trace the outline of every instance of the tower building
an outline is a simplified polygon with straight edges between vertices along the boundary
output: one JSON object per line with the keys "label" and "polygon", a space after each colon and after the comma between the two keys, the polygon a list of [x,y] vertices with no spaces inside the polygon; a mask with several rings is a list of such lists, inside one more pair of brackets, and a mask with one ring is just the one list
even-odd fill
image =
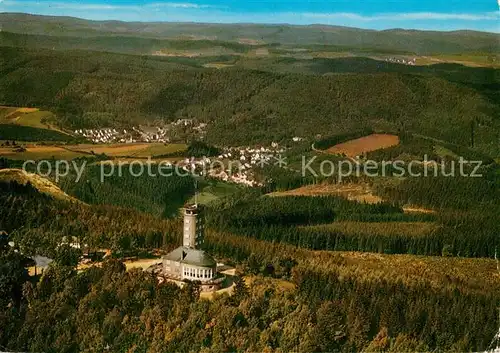
{"label": "tower building", "polygon": [[202,250],[204,242],[204,225],[203,210],[201,206],[197,204],[186,205],[183,211],[184,220],[183,225],[183,236],[182,245],[163,257],[163,273],[166,279],[200,281],[202,286],[202,290],[213,290],[218,288],[222,279],[217,276],[217,264],[213,257]]}
{"label": "tower building", "polygon": [[187,248],[197,249],[203,247],[204,237],[204,219],[202,213],[201,206],[195,204],[186,206],[184,209],[184,217],[183,240],[183,246]]}

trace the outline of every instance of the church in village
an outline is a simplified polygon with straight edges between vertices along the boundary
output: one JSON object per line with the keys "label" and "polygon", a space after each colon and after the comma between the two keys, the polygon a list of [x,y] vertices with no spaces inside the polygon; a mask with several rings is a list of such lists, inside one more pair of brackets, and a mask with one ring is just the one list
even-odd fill
{"label": "church in village", "polygon": [[200,286],[202,291],[213,291],[219,289],[224,278],[217,273],[217,263],[214,258],[203,250],[204,238],[204,225],[203,210],[202,206],[195,203],[187,206],[183,210],[184,215],[183,232],[183,244],[163,257],[163,275],[165,279],[177,282],[183,282],[187,280],[200,282]]}

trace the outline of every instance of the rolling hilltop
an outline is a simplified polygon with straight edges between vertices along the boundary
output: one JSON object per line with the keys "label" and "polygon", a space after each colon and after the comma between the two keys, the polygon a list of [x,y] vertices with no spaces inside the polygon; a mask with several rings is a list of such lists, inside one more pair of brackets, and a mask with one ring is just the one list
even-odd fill
{"label": "rolling hilltop", "polygon": [[441,53],[450,53],[479,52],[498,53],[498,34],[470,31],[437,32],[395,29],[382,31],[378,31],[336,26],[316,25],[303,26],[289,25],[229,24],[159,23],[149,23],[110,21],[92,21],[68,17],[57,17],[4,13],[0,15],[2,31],[27,34],[92,38],[93,37],[106,37],[119,36],[163,39],[204,40],[230,41],[257,45],[274,43],[298,45],[311,45],[316,44],[329,45],[366,50],[373,49],[391,52],[407,52],[421,55]]}

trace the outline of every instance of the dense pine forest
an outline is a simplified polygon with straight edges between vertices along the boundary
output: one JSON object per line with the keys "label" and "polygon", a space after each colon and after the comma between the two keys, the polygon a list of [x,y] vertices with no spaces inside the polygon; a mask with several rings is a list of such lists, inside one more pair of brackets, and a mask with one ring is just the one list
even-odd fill
{"label": "dense pine forest", "polygon": [[[442,211],[438,214],[406,214],[397,206],[389,204],[380,204],[370,205],[346,200],[340,197],[309,197],[305,196],[267,197],[254,193],[250,195],[239,195],[211,204],[208,220],[216,228],[237,234],[273,242],[282,242],[316,250],[363,251],[393,254],[414,254],[435,256],[444,255],[454,255],[464,257],[493,257],[499,245],[498,198],[491,194],[494,205],[480,209],[480,201],[476,201],[478,210],[469,212],[450,209]],[[409,232],[405,225],[417,222],[422,228],[427,224],[434,224],[432,231],[419,233]],[[345,221],[353,221],[359,225],[349,229],[334,226]],[[384,224],[383,230],[374,231],[365,229],[371,224]],[[458,184],[457,189],[465,190]],[[498,192],[497,187],[492,192]],[[296,227],[302,224],[306,227]]]}
{"label": "dense pine forest", "polygon": [[112,166],[93,165],[86,167],[83,174],[77,183],[75,173],[68,174],[60,183],[63,190],[70,194],[87,203],[105,205],[113,205],[126,208],[130,208],[149,213],[155,216],[167,218],[178,215],[178,210],[194,193],[194,179],[190,176],[179,176],[168,170],[161,170],[165,175],[171,172],[172,176],[166,177],[158,176],[158,165],[150,165],[151,174],[158,177],[153,177],[145,173],[139,177],[132,175],[133,171],[128,168],[121,168],[124,170],[114,172],[108,177],[106,173],[111,173]]}
{"label": "dense pine forest", "polygon": [[[207,249],[220,258],[239,264],[242,271],[266,278],[260,285],[246,286],[241,282],[231,297],[223,296],[211,301],[199,300],[196,285],[189,285],[182,289],[168,284],[158,285],[154,277],[139,271],[124,272],[124,266],[115,260],[109,260],[101,267],[77,273],[64,255],[65,248],[56,246],[65,234],[72,234],[94,247],[111,247],[119,251],[151,247],[173,248],[180,230],[181,222],[163,220],[133,211],[105,206],[93,206],[57,201],[40,194],[30,186],[20,186],[14,183],[2,185],[2,210],[11,210],[2,216],[1,223],[26,254],[34,253],[50,255],[56,260],[37,282],[31,282],[23,271],[23,259],[2,245],[2,263],[16,264],[2,270],[3,279],[8,279],[2,298],[17,298],[0,316],[2,324],[1,345],[13,349],[35,351],[56,351],[99,350],[109,346],[113,351],[125,351],[133,345],[140,351],[191,351],[194,347],[206,351],[237,351],[275,349],[318,351],[355,351],[365,348],[387,351],[444,350],[459,351],[485,349],[496,328],[496,308],[500,303],[498,282],[491,278],[495,265],[494,261],[444,257],[416,257],[397,255],[381,255],[383,259],[370,254],[314,252],[296,247],[238,237],[226,232],[209,232]],[[275,283],[277,279],[291,281],[296,289],[285,290]],[[397,212],[397,208],[378,207],[378,212]],[[308,322],[307,329],[303,329],[303,322]]]}

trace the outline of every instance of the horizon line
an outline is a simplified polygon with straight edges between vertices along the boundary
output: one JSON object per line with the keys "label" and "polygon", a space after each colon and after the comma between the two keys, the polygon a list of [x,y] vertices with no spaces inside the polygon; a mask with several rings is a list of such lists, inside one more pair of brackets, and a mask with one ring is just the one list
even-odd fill
{"label": "horizon line", "polygon": [[[343,28],[357,30],[378,32],[395,31],[399,30],[402,31],[429,32],[447,33],[462,32],[476,32],[486,34],[500,35],[500,27],[498,31],[488,30],[483,30],[470,28],[448,29],[424,29],[409,27],[390,27],[382,29],[368,28],[361,27],[317,22],[318,23],[300,24],[285,22],[218,22],[188,21],[156,20],[152,21],[144,20],[139,21],[135,20],[103,19],[97,19],[74,16],[75,15],[40,14],[36,13],[11,11],[0,11],[0,15],[21,15],[48,18],[64,18],[80,20],[91,22],[108,22],[127,23],[132,24],[136,23],[149,24],[181,24],[204,25],[235,26],[241,25],[242,26],[278,26],[301,27],[320,27]],[[319,16],[323,18],[328,16]],[[0,0],[0,4],[3,2]],[[2,30],[0,26],[0,31]]]}

